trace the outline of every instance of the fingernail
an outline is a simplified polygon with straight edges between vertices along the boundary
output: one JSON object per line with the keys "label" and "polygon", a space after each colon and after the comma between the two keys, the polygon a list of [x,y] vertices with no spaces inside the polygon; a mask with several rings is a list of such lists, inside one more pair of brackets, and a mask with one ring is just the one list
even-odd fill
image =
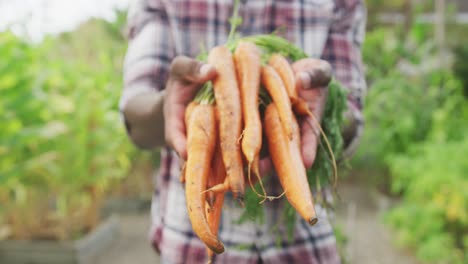
{"label": "fingernail", "polygon": [[200,75],[204,76],[209,73],[209,72],[213,70],[213,66],[209,64],[204,64],[201,66],[199,71]]}
{"label": "fingernail", "polygon": [[309,73],[305,72],[300,72],[298,73],[298,77],[300,80],[302,85],[302,89],[310,89],[311,87],[311,77]]}

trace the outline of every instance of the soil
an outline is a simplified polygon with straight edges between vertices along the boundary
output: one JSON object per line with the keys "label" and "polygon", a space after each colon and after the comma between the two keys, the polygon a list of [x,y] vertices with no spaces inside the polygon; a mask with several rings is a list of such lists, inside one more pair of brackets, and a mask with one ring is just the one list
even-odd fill
{"label": "soil", "polygon": [[363,184],[349,182],[340,185],[338,192],[340,195],[340,199],[337,204],[336,216],[336,220],[338,224],[347,237],[347,241],[344,246],[345,259],[344,263],[351,264],[419,264],[415,257],[409,251],[395,246],[391,230],[383,224],[383,214],[388,211],[395,202],[394,198],[390,198]]}
{"label": "soil", "polygon": [[118,239],[111,248],[100,256],[95,264],[133,264],[137,263],[142,264],[159,264],[159,259],[157,255],[151,247],[148,238],[148,229],[150,225],[150,217],[149,212],[144,214],[124,215],[119,216],[120,222],[120,233]]}

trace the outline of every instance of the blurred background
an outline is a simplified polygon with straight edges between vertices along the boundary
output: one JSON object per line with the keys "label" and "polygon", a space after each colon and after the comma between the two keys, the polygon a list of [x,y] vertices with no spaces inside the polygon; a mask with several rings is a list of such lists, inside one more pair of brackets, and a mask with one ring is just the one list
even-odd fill
{"label": "blurred background", "polygon": [[[109,214],[119,214],[121,218],[117,242],[99,254],[98,263],[151,263],[155,263],[154,255],[147,240],[153,169],[158,166],[159,154],[138,151],[127,139],[118,111],[118,101],[122,84],[122,62],[126,47],[123,32],[129,0],[72,1],[58,0],[0,0],[0,264],[5,253],[5,244],[12,241],[72,241],[82,238],[101,225]],[[359,151],[341,170],[337,208],[336,232],[345,263],[468,263],[468,0],[367,0],[368,14],[367,32],[363,53],[369,90],[365,103],[366,130]]]}

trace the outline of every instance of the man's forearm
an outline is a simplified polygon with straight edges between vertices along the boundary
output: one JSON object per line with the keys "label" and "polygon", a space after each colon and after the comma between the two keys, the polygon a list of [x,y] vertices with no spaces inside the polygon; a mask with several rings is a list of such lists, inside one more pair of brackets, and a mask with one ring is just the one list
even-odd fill
{"label": "man's forearm", "polygon": [[164,127],[163,104],[165,96],[165,91],[161,92],[148,92],[139,94],[131,98],[126,104],[123,109],[123,113],[125,120],[125,122],[129,136],[134,144],[143,149],[150,149],[165,145]]}

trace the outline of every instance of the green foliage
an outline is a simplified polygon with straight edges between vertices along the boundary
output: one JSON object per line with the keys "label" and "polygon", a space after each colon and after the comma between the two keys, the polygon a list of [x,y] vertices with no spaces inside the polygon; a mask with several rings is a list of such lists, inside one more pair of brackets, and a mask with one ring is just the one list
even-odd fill
{"label": "green foliage", "polygon": [[388,215],[388,222],[396,228],[399,239],[402,244],[416,247],[418,258],[428,262],[449,261],[449,263],[462,263],[463,252],[467,252],[468,248],[463,242],[468,232],[468,195],[466,191],[468,187],[468,181],[466,177],[468,170],[466,159],[468,146],[468,140],[464,139],[461,143],[457,141],[439,143],[429,142],[415,149],[409,156],[403,155],[395,157],[391,162],[392,172],[395,177],[394,189],[405,189],[403,204]]}
{"label": "green foliage", "polygon": [[463,252],[467,252],[468,248],[463,241],[468,233],[468,174],[468,139],[466,135],[468,114],[468,105],[460,94],[454,94],[451,98],[447,99],[444,105],[435,111],[432,116],[433,122],[428,139],[424,142],[411,146],[406,153],[393,155],[388,163],[394,176],[393,189],[398,192],[404,192],[403,202],[402,206],[391,213],[389,217],[393,225],[412,239],[406,239],[407,244],[417,245],[417,253],[420,258],[427,261],[450,261],[450,263],[462,263]]}
{"label": "green foliage", "polygon": [[[468,149],[468,124],[468,105],[463,93],[463,84],[450,69],[442,69],[438,66],[434,43],[427,39],[429,27],[417,25],[411,29],[403,42],[393,30],[381,29],[369,32],[363,53],[368,71],[367,77],[370,88],[365,105],[366,129],[362,144],[366,161],[390,171],[391,179],[390,189],[393,193],[401,195],[402,202],[386,216],[386,222],[395,228],[399,244],[414,248],[419,259],[428,263],[466,263],[468,227]],[[459,76],[463,79],[464,65],[466,60],[455,64],[455,69]]]}
{"label": "green foliage", "polygon": [[454,72],[457,76],[457,77],[461,79],[464,89],[464,95],[467,99],[468,97],[468,62],[467,64],[468,58],[468,46],[466,45],[460,45],[455,48],[455,57]]}
{"label": "green foliage", "polygon": [[411,30],[406,42],[401,40],[394,30],[382,28],[369,32],[363,46],[363,58],[366,63],[366,76],[369,87],[365,108],[366,127],[363,145],[370,146],[367,150],[376,163],[384,163],[388,156],[394,153],[404,153],[412,143],[424,141],[428,134],[431,124],[431,118],[432,112],[440,107],[442,102],[448,97],[456,84],[451,73],[437,68],[433,42],[426,40],[429,33],[427,28],[416,24]]}
{"label": "green foliage", "polygon": [[341,259],[341,263],[346,264],[350,264],[350,262],[346,254],[346,248],[349,242],[349,240],[346,234],[342,225],[334,223],[334,232],[336,240],[337,248]]}
{"label": "green foliage", "polygon": [[0,33],[0,90],[2,95],[0,100],[0,225],[7,225],[13,238],[70,238],[94,227],[97,221],[100,201],[112,182],[125,176],[130,168],[133,149],[126,138],[120,119],[117,104],[122,84],[120,65],[125,46],[123,40],[117,37],[105,22],[98,21],[84,25],[86,34],[67,34],[57,38],[50,38],[38,45],[29,44],[9,33]]}

